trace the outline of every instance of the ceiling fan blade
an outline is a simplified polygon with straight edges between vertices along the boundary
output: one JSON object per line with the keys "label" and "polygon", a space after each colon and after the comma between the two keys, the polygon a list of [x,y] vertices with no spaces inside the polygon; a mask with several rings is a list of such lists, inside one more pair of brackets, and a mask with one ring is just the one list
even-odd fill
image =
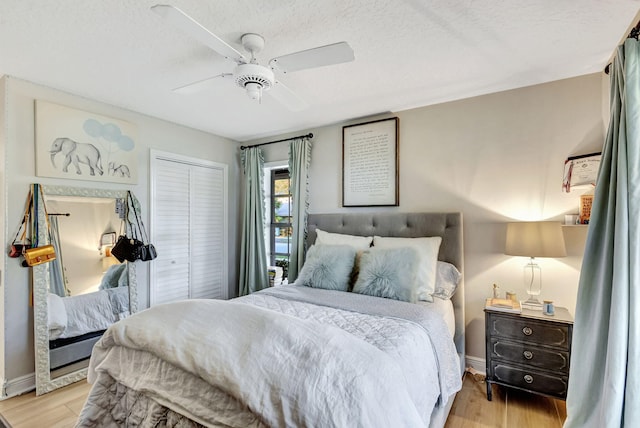
{"label": "ceiling fan blade", "polygon": [[168,22],[212,49],[226,58],[230,59],[238,63],[243,63],[247,62],[246,58],[238,51],[203,26],[181,10],[171,5],[163,5],[159,4],[151,7],[151,10],[158,14]]}
{"label": "ceiling fan blade", "polygon": [[309,104],[284,84],[276,80],[273,85],[266,93],[290,110],[293,111],[301,111],[309,107]]}
{"label": "ceiling fan blade", "polygon": [[355,58],[353,50],[346,41],[310,49],[270,59],[269,65],[273,68],[285,73],[306,69],[347,62],[353,61]]}
{"label": "ceiling fan blade", "polygon": [[183,94],[190,94],[213,88],[216,86],[216,82],[221,78],[228,78],[234,75],[231,73],[223,73],[218,75],[198,81],[179,87],[173,89],[172,91],[176,93]]}

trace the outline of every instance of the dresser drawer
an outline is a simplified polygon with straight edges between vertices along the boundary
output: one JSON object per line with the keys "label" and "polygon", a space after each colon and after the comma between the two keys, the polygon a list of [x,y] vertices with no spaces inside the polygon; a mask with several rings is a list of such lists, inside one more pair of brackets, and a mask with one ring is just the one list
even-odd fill
{"label": "dresser drawer", "polygon": [[568,374],[570,357],[568,351],[550,349],[521,342],[512,342],[499,338],[492,338],[490,343],[491,359],[500,359],[504,362],[512,362],[525,365],[532,367]]}
{"label": "dresser drawer", "polygon": [[492,338],[498,336],[503,338],[512,339],[516,341],[525,341],[531,343],[539,343],[560,348],[568,351],[570,347],[569,325],[560,323],[547,322],[525,318],[520,318],[491,314],[489,319],[488,332]]}
{"label": "dresser drawer", "polygon": [[534,370],[523,369],[498,362],[492,362],[491,370],[494,382],[499,382],[524,389],[549,395],[564,399],[566,398],[568,380],[568,376],[556,376],[539,372]]}

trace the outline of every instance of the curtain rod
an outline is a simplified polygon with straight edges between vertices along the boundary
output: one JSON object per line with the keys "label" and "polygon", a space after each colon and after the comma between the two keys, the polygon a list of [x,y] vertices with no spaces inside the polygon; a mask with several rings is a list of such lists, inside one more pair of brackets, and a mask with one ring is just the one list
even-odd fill
{"label": "curtain rod", "polygon": [[255,147],[282,142],[291,140],[299,138],[313,138],[313,133],[309,133],[309,134],[302,135],[294,137],[268,142],[258,144],[249,146],[241,146],[240,149],[243,150],[248,148]]}
{"label": "curtain rod", "polygon": [[[633,38],[637,40],[639,39],[640,31],[640,20],[633,29],[632,29],[626,39]],[[609,74],[611,65],[613,63],[608,63],[604,70],[605,74]]]}

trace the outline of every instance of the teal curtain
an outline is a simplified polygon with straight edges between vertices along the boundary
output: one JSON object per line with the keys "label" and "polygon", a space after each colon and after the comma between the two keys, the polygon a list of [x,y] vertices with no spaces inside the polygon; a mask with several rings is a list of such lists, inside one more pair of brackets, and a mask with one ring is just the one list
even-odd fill
{"label": "teal curtain", "polygon": [[567,402],[567,417],[565,428],[637,427],[640,422],[640,131],[640,46],[636,39],[628,39],[618,49],[610,70],[611,86],[611,116],[596,187],[578,291]]}
{"label": "teal curtain", "polygon": [[242,225],[242,239],[241,243],[239,295],[246,295],[265,288],[269,286],[266,258],[266,249],[264,235],[264,223],[265,213],[263,183],[263,170],[264,162],[261,149],[257,147],[244,149],[241,154],[244,176],[244,207]]}
{"label": "teal curtain", "polygon": [[50,292],[56,294],[61,297],[65,297],[69,295],[67,287],[66,288],[67,282],[65,272],[63,266],[63,258],[62,249],[60,243],[60,238],[57,215],[49,215],[49,220],[51,232],[51,244],[54,246],[56,257],[57,258],[50,262],[49,270],[50,276]]}
{"label": "teal curtain", "polygon": [[288,273],[288,282],[293,283],[297,277],[301,269],[304,262],[305,248],[305,242],[307,233],[308,201],[308,178],[311,159],[311,141],[305,137],[300,139],[295,139],[290,142],[289,147],[290,190],[292,195],[292,205],[291,209],[292,221],[292,234]]}

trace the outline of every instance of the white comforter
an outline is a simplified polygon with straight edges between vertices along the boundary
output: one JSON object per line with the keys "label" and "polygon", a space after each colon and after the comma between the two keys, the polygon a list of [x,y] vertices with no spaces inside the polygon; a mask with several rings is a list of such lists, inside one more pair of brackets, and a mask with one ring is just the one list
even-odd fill
{"label": "white comforter", "polygon": [[[204,425],[226,424],[241,427],[251,418],[245,414],[236,419],[229,413],[221,419],[211,409],[217,400],[211,391],[220,390],[234,399],[228,410],[240,414],[244,408],[257,417],[250,424],[276,426],[315,426],[412,427],[427,426],[433,405],[443,402],[461,386],[456,352],[444,323],[424,312],[425,324],[411,315],[407,321],[394,315],[375,314],[385,306],[414,310],[420,306],[389,301],[370,303],[381,299],[357,295],[355,304],[376,315],[371,315],[333,307],[342,305],[336,301],[354,300],[351,294],[291,287],[283,291],[259,293],[232,301],[193,300],[154,307],[118,323],[109,329],[94,348],[89,371],[89,381],[93,383],[104,373],[131,389],[143,390],[157,402]],[[79,424],[90,420],[92,410],[90,405],[83,410]],[[328,293],[329,297],[319,306],[302,300],[320,300]],[[90,394],[89,402],[96,401]]]}

